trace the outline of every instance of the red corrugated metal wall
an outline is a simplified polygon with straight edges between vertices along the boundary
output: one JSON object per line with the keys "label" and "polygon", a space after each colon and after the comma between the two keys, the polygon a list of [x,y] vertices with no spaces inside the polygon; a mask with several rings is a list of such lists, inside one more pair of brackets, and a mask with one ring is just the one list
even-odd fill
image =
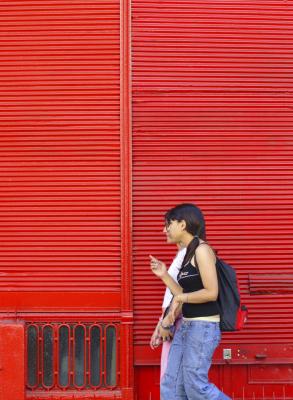
{"label": "red corrugated metal wall", "polygon": [[[108,292],[113,306],[119,306],[120,276],[120,85],[120,4],[119,0],[95,1],[1,1],[0,41],[1,51],[0,79],[1,169],[1,288],[3,301],[2,305],[8,308],[17,307],[30,310],[34,307],[98,306],[103,303],[100,292]],[[77,299],[76,292],[83,292]]]}
{"label": "red corrugated metal wall", "polygon": [[[291,311],[293,303],[292,280],[292,222],[293,218],[292,195],[292,77],[293,1],[245,1],[210,0],[206,1],[134,0],[133,5],[133,119],[134,267],[135,359],[139,400],[158,398],[154,375],[158,387],[158,370],[143,366],[158,364],[159,354],[151,351],[148,346],[150,335],[159,315],[163,289],[162,284],[149,272],[148,253],[169,262],[177,249],[164,245],[163,215],[168,208],[181,202],[194,202],[202,208],[206,216],[209,240],[224,258],[237,268],[244,300],[249,308],[249,321],[245,330],[235,334],[225,334],[215,357],[214,380],[235,398],[252,399],[292,398],[293,320]],[[232,358],[230,365],[224,366],[223,348],[232,348]]]}
{"label": "red corrugated metal wall", "polygon": [[[19,356],[20,363],[13,356],[8,364],[4,355],[0,356],[1,371],[0,378],[1,394],[7,400],[21,400],[14,395],[24,391],[24,376],[26,381],[26,395],[37,400],[46,393],[54,400],[66,397],[75,398],[133,398],[132,365],[132,331],[131,282],[128,277],[131,271],[129,229],[130,210],[129,158],[130,145],[129,72],[129,4],[127,0],[50,0],[42,1],[0,1],[0,137],[1,173],[0,192],[1,244],[0,267],[0,327],[5,326],[5,318],[10,318],[12,334],[16,337],[14,350],[9,342],[0,344],[8,351]],[[58,333],[54,334],[54,345],[50,346],[53,329],[58,329],[64,323],[72,331],[77,325],[80,333],[72,335],[67,349],[70,368],[68,386],[60,388],[61,354],[62,343]],[[90,389],[95,385],[89,380],[89,336],[92,325],[102,338],[95,353],[101,379],[99,388]],[[29,321],[38,337],[31,350],[25,331]],[[28,384],[29,352],[31,356],[33,384]],[[13,384],[11,373],[13,366],[17,369],[13,394],[9,389]],[[81,369],[82,385],[76,383],[77,368]],[[18,347],[26,337],[25,349]],[[46,339],[51,349],[46,352]],[[82,348],[74,353],[79,342]],[[78,358],[82,352],[85,362]],[[50,385],[44,383],[49,375]],[[112,383],[107,384],[110,375]]]}
{"label": "red corrugated metal wall", "polygon": [[[210,1],[133,0],[133,211],[134,277],[136,395],[138,400],[158,399],[159,353],[150,352],[148,342],[160,309],[163,287],[149,272],[148,253],[170,262],[176,249],[165,245],[162,233],[163,215],[166,209],[181,201],[192,201],[201,206],[206,215],[210,241],[223,257],[237,268],[245,301],[249,307],[249,322],[245,331],[225,336],[215,358],[211,378],[234,397],[244,399],[292,399],[293,323],[291,311],[293,301],[292,242],[292,65],[293,1],[285,1]],[[123,398],[132,399],[131,268],[131,210],[130,141],[129,78],[128,9],[126,0],[88,1],[72,0],[18,1],[0,2],[0,37],[1,217],[1,315],[28,318],[34,312],[47,311],[35,318],[50,321],[60,312],[77,311],[82,319],[85,311],[99,312],[99,318],[121,317],[121,382],[125,388]],[[223,362],[223,347],[232,349],[232,360],[228,365]],[[91,321],[93,314],[87,313],[87,322]],[[121,281],[126,289],[121,292]]]}

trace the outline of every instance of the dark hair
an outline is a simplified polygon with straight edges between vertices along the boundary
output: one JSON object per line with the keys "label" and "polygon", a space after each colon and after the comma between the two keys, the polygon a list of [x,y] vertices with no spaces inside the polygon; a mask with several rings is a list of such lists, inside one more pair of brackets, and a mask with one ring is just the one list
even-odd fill
{"label": "dark hair", "polygon": [[166,225],[170,225],[171,221],[175,220],[179,222],[183,220],[186,222],[186,231],[194,236],[193,240],[189,243],[182,265],[183,266],[191,260],[199,243],[199,238],[206,241],[206,237],[205,220],[203,214],[199,207],[191,203],[183,203],[169,210],[165,215],[165,221]]}

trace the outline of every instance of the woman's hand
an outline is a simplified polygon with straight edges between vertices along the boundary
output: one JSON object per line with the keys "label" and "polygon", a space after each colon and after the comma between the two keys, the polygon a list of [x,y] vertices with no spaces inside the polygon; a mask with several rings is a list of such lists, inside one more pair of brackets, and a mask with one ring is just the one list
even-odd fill
{"label": "woman's hand", "polygon": [[161,278],[167,273],[167,269],[165,264],[161,261],[150,255],[150,259],[151,269],[154,274],[160,278]]}
{"label": "woman's hand", "polygon": [[152,350],[153,350],[159,346],[162,342],[162,339],[159,332],[159,325],[157,325],[154,331],[150,340],[150,346]]}
{"label": "woman's hand", "polygon": [[184,294],[181,294],[174,296],[170,309],[169,316],[170,314],[170,320],[172,324],[174,324],[178,314],[179,314],[178,310],[182,305],[184,301]]}
{"label": "woman's hand", "polygon": [[162,341],[168,341],[172,340],[173,336],[173,335],[170,330],[171,329],[166,329],[162,327],[165,326],[169,326],[169,317],[166,319],[167,318],[163,319],[163,320],[159,327],[159,333],[162,339]]}

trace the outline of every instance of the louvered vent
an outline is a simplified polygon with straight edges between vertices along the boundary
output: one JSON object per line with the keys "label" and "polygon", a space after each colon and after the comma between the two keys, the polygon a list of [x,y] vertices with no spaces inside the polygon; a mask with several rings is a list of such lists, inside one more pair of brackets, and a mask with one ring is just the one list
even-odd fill
{"label": "louvered vent", "polygon": [[27,379],[27,390],[34,392],[58,390],[57,391],[74,389],[83,390],[90,389],[91,391],[113,389],[117,387],[119,382],[119,365],[118,361],[119,347],[119,327],[115,324],[62,322],[64,323],[28,323],[26,327]]}

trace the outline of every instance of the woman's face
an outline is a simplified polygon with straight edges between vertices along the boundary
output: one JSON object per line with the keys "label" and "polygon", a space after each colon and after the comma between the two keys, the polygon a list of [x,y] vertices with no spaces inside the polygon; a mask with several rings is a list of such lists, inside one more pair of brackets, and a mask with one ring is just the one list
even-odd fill
{"label": "woman's face", "polygon": [[167,243],[174,243],[179,244],[181,241],[182,235],[184,231],[185,227],[185,221],[170,220],[172,221],[168,224],[167,222],[166,224],[163,230],[163,231],[166,235]]}

